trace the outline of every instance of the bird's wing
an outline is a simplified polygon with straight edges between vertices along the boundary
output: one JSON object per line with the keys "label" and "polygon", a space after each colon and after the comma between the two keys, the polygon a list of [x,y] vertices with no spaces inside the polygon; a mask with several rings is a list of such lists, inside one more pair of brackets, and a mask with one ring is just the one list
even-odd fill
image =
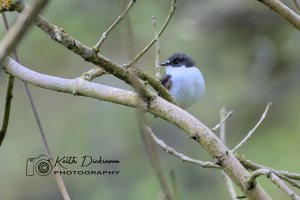
{"label": "bird's wing", "polygon": [[170,89],[172,85],[171,76],[170,74],[165,74],[161,81],[162,86],[163,85],[168,89]]}

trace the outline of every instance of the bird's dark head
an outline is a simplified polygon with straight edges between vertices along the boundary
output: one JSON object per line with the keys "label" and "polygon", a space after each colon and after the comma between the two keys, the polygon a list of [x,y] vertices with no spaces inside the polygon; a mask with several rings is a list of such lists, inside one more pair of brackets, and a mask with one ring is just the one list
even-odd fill
{"label": "bird's dark head", "polygon": [[166,61],[160,64],[162,66],[182,67],[181,66],[191,67],[195,66],[195,62],[192,58],[188,56],[183,53],[175,53],[169,57]]}

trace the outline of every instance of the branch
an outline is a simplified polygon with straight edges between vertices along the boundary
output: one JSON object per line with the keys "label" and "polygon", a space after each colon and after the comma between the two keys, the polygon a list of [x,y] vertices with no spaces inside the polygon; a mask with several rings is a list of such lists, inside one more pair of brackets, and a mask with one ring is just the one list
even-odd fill
{"label": "branch", "polygon": [[177,0],[172,0],[170,10],[167,18],[165,22],[159,32],[155,38],[153,38],[151,42],[139,53],[130,61],[126,64],[124,64],[124,66],[125,68],[129,68],[138,61],[138,59],[146,53],[152,46],[162,34],[166,28],[170,21],[172,17],[175,13]]}
{"label": "branch", "polygon": [[300,197],[285,184],[275,173],[271,173],[270,177],[271,181],[286,193],[291,199],[296,200],[300,200]]}
{"label": "branch", "polygon": [[[155,116],[159,117],[175,125],[189,135],[195,137],[199,143],[208,153],[212,158],[216,158],[220,161],[222,168],[226,173],[235,183],[249,199],[266,200],[271,199],[265,191],[258,185],[252,190],[247,190],[246,185],[246,178],[249,174],[246,170],[232,153],[216,136],[211,130],[187,112],[163,99],[157,96],[145,107],[147,112],[151,113]],[[73,94],[73,91],[76,90],[78,95],[84,96],[120,104],[132,107],[137,107],[137,93],[101,85],[87,81],[81,78],[71,79],[65,79],[41,74],[28,69],[11,59],[8,59],[3,63],[2,68],[8,73],[38,87],[49,89],[60,92]]]}
{"label": "branch", "polygon": [[1,146],[3,142],[6,135],[7,129],[8,127],[10,114],[11,104],[13,96],[14,76],[10,75],[9,74],[6,87],[5,100],[3,115],[2,124],[0,132],[0,146]]}
{"label": "branch", "polygon": [[268,178],[276,185],[286,193],[291,199],[296,200],[300,200],[300,198],[298,195],[285,185],[285,183],[274,173],[270,170],[266,169],[257,169],[259,170],[255,170],[247,179],[247,185],[249,190],[253,189],[256,185],[256,178],[262,175],[264,175]]}
{"label": "branch", "polygon": [[128,70],[135,72],[139,77],[140,78],[146,83],[151,85],[160,95],[162,97],[168,101],[176,105],[177,105],[176,102],[173,97],[167,89],[163,86],[159,80],[138,68],[131,68]]}
{"label": "branch", "polygon": [[[27,83],[25,81],[24,83],[25,89],[30,102],[31,108],[32,108],[35,119],[44,145],[47,153],[48,158],[51,164],[54,168],[53,172],[55,171],[59,171],[58,166],[56,166],[52,153],[51,153],[49,145],[47,140],[46,135],[42,126],[40,118],[36,109],[36,107],[34,103],[33,98]],[[60,174],[58,173],[53,173],[54,178],[57,183],[62,195],[64,199],[65,200],[70,200],[70,199],[69,195],[62,178]]]}
{"label": "branch", "polygon": [[282,170],[279,170],[273,169],[269,167],[255,163],[255,162],[248,160],[243,156],[234,155],[237,157],[237,158],[242,164],[244,166],[249,170],[253,170],[252,171],[259,169],[268,169],[276,173],[287,177],[294,180],[300,180],[300,174],[286,171]]}
{"label": "branch", "polygon": [[260,2],[265,5],[271,9],[286,20],[291,24],[297,29],[300,30],[300,16],[278,0],[257,0]]}
{"label": "branch", "polygon": [[267,177],[270,176],[271,172],[272,174],[272,171],[265,169],[260,169],[256,170],[251,174],[250,175],[247,179],[247,186],[249,190],[253,189],[255,186],[257,182],[256,183],[256,178],[262,175],[266,175]]}
{"label": "branch", "polygon": [[[0,146],[1,146],[3,142],[6,135],[7,130],[9,122],[11,106],[13,95],[14,77],[10,75],[8,75],[7,85],[6,86],[5,101],[3,113],[2,124],[0,131]],[[2,16],[5,28],[7,30],[9,29],[9,25],[5,13],[2,13]],[[16,52],[14,50],[14,52],[16,56]]]}
{"label": "branch", "polygon": [[219,123],[215,125],[216,126],[211,129],[213,131],[214,131],[218,130],[223,123],[225,123],[225,122],[228,118],[232,116],[233,112],[234,111],[229,111],[228,113],[227,111],[226,117],[225,115],[223,119],[222,117],[222,119]]}
{"label": "branch", "polygon": [[220,169],[221,167],[211,162],[207,162],[199,160],[194,159],[187,156],[183,154],[178,152],[173,148],[169,146],[162,140],[156,137],[156,136],[148,126],[146,129],[147,132],[157,145],[159,146],[165,151],[171,155],[176,157],[180,159],[184,162],[186,162],[198,165],[204,168],[211,168]]}
{"label": "branch", "polygon": [[300,185],[296,184],[298,183],[285,176],[278,173],[275,173],[278,177],[287,182],[291,185],[299,189],[300,189]]}
{"label": "branch", "polygon": [[[136,54],[135,47],[135,42],[132,28],[132,24],[131,19],[129,13],[124,19],[124,23],[125,25],[123,29],[124,33],[122,34],[123,38],[122,40],[123,40],[127,50],[126,49],[127,58],[128,60]],[[119,6],[120,12],[126,9],[126,1],[124,0],[119,0]]]}
{"label": "branch", "polygon": [[254,132],[262,122],[265,118],[269,109],[272,104],[271,102],[268,102],[267,106],[259,121],[257,123],[252,130],[249,131],[249,132],[243,140],[237,145],[236,145],[232,151],[233,152],[234,152],[244,144],[245,144],[250,137],[251,137]]}
{"label": "branch", "polygon": [[101,100],[107,101],[131,107],[136,107],[137,103],[136,94],[132,92],[111,87],[98,84],[87,81],[81,78],[71,79],[66,79],[50,76],[35,72],[23,66],[12,59],[8,57],[3,63],[2,67],[7,73],[15,75],[18,78],[38,87],[65,93],[74,94],[74,90],[80,96],[86,96]]}
{"label": "branch", "polygon": [[99,50],[104,41],[107,39],[107,36],[113,29],[114,28],[119,24],[119,22],[123,20],[125,16],[136,1],[137,0],[131,0],[127,7],[124,11],[120,16],[118,16],[117,20],[104,32],[103,33],[101,37],[97,43],[93,48],[93,49],[95,52],[99,52]]}
{"label": "branch", "polygon": [[[26,7],[18,17],[13,25],[1,41],[0,44],[0,65],[4,59],[16,46],[19,42],[30,26],[31,24],[35,19],[48,2],[48,0],[40,0],[38,1],[36,0],[33,5],[32,7]],[[2,4],[5,1],[1,2],[3,1],[0,2]]]}
{"label": "branch", "polygon": [[82,78],[88,81],[91,81],[97,77],[107,74],[107,72],[103,69],[99,67],[96,67],[92,69],[86,72],[85,71],[81,77]]}
{"label": "branch", "polygon": [[[3,142],[6,135],[7,130],[9,121],[10,112],[11,104],[13,96],[14,82],[14,77],[10,75],[8,75],[8,77],[6,85],[6,89],[4,102],[5,100],[3,113],[2,120],[2,125],[0,131],[0,146],[1,146]],[[8,31],[9,27],[8,21],[5,14],[6,13],[2,13],[2,17],[6,31]],[[16,53],[15,49],[13,49],[16,60],[18,57]]]}

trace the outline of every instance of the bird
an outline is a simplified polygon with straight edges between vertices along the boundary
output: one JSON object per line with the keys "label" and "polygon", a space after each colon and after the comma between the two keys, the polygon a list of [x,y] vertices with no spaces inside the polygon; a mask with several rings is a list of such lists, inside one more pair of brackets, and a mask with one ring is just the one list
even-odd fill
{"label": "bird", "polygon": [[181,52],[177,52],[172,55],[164,62],[160,63],[160,66],[165,66],[166,68],[165,73],[160,83],[169,90],[174,99],[179,105],[183,109],[187,108],[191,106],[199,100],[203,95],[205,91],[205,82],[203,76],[201,72],[197,67],[195,62],[192,58]]}

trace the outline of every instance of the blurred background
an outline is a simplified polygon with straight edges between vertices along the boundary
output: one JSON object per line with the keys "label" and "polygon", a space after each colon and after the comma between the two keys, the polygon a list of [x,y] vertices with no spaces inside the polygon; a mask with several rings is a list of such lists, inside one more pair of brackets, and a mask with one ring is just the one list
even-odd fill
{"label": "blurred background", "polygon": [[[218,1],[200,0],[178,1],[176,13],[160,39],[161,51],[161,60],[165,59],[171,54],[178,51],[184,52],[195,59],[205,78],[206,84],[206,93],[202,100],[187,110],[210,128],[219,122],[219,111],[222,106],[234,111],[233,116],[227,120],[227,146],[232,148],[253,128],[270,100],[273,104],[265,120],[250,139],[238,152],[253,161],[278,169],[300,172],[300,160],[298,155],[300,136],[300,94],[299,90],[300,76],[300,43],[299,32],[269,9],[256,1],[224,0]],[[158,198],[160,189],[152,169],[141,139],[136,120],[136,113],[134,109],[85,97],[78,97],[30,86],[52,153],[57,156],[77,156],[90,155],[121,161],[114,169],[120,170],[120,174],[113,176],[62,176],[72,199],[141,199],[150,200]],[[1,165],[0,170],[0,187],[1,199],[18,199],[63,199],[52,175],[42,177],[37,175],[30,177],[26,176],[26,162],[28,158],[34,158],[46,153],[22,82],[16,79],[9,127],[6,138],[0,150]],[[121,12],[120,0],[92,0],[88,1],[72,0],[52,0],[43,13],[48,19],[85,44],[93,46],[100,37],[103,31],[107,29]],[[94,67],[52,40],[37,27],[33,27],[24,38],[18,47],[19,56],[23,64],[33,70],[46,74],[68,78],[74,78]],[[185,163],[158,149],[164,171],[169,181],[171,170],[176,174],[182,199],[230,199],[220,171],[211,169],[203,169],[192,164]],[[134,39],[134,49],[139,52],[153,37],[152,16],[157,16],[158,26],[162,25],[168,14],[171,1],[154,1],[138,0],[129,13]],[[187,137],[176,127],[160,119],[147,115],[150,125],[155,133],[169,145],[193,158],[213,161],[197,143]],[[111,32],[101,48],[101,53],[118,63],[122,64],[128,61],[128,54],[124,36],[125,23],[121,24]],[[139,60],[138,66],[154,74],[155,46]],[[289,199],[280,190],[264,177],[258,179],[273,199]],[[94,82],[131,90],[129,86],[108,74],[97,79]],[[0,75],[0,111],[3,112],[4,94],[7,75],[1,70]],[[13,23],[17,13],[7,13],[9,20]],[[1,23],[0,34],[1,38],[6,34]],[[282,2],[294,9],[290,1]]]}

